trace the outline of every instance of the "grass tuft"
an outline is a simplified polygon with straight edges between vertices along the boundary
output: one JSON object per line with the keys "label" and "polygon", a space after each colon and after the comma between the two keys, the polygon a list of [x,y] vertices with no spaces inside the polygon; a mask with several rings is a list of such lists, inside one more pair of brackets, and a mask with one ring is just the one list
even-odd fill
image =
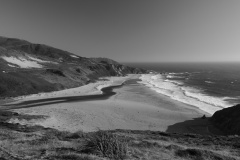
{"label": "grass tuft", "polygon": [[202,160],[202,152],[200,150],[194,149],[185,149],[183,150],[177,150],[176,155],[178,155],[180,157],[190,158],[199,159],[200,160],[201,159]]}
{"label": "grass tuft", "polygon": [[204,150],[198,149],[193,149],[189,148],[189,149],[178,150],[174,153],[178,156],[186,159],[199,160],[234,160],[236,159],[228,156],[221,155],[217,153],[215,153],[211,151]]}
{"label": "grass tuft", "polygon": [[126,158],[127,156],[128,149],[128,145],[127,142],[122,139],[118,136],[109,132],[105,131],[97,131],[99,132],[95,132],[91,137],[87,139],[87,143],[84,150],[86,152],[96,154],[100,156],[105,157],[116,160],[122,160]]}

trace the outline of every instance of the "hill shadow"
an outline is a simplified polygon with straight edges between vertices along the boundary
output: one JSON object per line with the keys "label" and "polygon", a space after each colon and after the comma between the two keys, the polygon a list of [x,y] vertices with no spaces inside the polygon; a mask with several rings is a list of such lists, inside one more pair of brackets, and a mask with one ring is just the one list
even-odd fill
{"label": "hill shadow", "polygon": [[187,120],[183,122],[181,122],[168,126],[166,132],[171,133],[188,133],[193,134],[210,135],[224,135],[224,133],[220,130],[214,126],[214,124],[210,121],[210,117],[206,118],[198,117],[200,118],[195,118],[191,120]]}

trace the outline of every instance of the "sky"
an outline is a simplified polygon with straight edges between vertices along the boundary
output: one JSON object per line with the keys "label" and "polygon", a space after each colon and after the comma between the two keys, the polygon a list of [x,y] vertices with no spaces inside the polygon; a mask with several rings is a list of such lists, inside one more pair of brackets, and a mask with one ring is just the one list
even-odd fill
{"label": "sky", "polygon": [[74,53],[84,57],[104,57],[113,59],[120,62],[197,62],[240,61],[240,0],[0,0],[0,36],[23,39],[35,43],[45,44]]}

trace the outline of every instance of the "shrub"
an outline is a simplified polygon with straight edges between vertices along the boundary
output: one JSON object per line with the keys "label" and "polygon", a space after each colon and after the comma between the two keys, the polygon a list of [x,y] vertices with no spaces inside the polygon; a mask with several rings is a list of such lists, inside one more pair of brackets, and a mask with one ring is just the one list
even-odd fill
{"label": "shrub", "polygon": [[222,155],[208,150],[194,149],[188,148],[190,149],[180,149],[175,152],[176,155],[183,158],[187,159],[200,160],[234,160],[235,158],[224,156],[226,155]]}
{"label": "shrub", "polygon": [[95,154],[112,159],[118,160],[122,160],[126,158],[127,157],[127,153],[128,147],[126,140],[122,139],[118,136],[106,131],[99,131],[95,133],[87,139],[87,143],[85,147],[85,151],[88,152]]}
{"label": "shrub", "polygon": [[195,159],[196,158],[200,160],[201,158],[202,160],[202,156],[203,156],[201,151],[197,149],[187,149],[181,150],[182,149],[176,151],[176,155],[178,155],[178,156],[187,158],[188,157],[189,158],[190,157]]}

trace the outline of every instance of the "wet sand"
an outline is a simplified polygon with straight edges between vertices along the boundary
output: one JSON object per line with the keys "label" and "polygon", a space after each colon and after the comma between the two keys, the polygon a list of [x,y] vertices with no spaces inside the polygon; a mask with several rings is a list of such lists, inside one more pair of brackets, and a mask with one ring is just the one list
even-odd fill
{"label": "wet sand", "polygon": [[[15,119],[11,119],[9,122],[32,125],[41,125],[47,127],[55,128],[60,130],[73,132],[80,131],[88,132],[97,130],[120,129],[143,130],[168,131],[169,126],[186,121],[192,120],[203,116],[204,114],[210,116],[206,113],[192,106],[181,103],[182,102],[175,101],[150,89],[142,84],[138,84],[135,79],[126,82],[122,87],[114,88],[112,91],[116,93],[105,99],[98,99],[87,101],[78,101],[55,103],[28,108],[16,109],[17,112],[26,114],[37,115],[44,115],[49,117],[47,119],[26,121]],[[182,127],[178,125],[174,128],[172,126],[170,132],[180,132],[182,133],[189,132],[189,127]]]}

